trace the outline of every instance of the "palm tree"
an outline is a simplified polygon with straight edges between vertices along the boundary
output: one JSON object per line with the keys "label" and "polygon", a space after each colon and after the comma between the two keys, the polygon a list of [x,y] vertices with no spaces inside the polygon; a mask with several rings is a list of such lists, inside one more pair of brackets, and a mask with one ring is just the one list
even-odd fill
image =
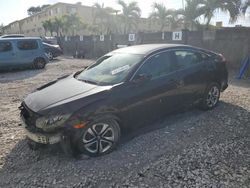
{"label": "palm tree", "polygon": [[198,24],[199,26],[199,18],[203,13],[202,14],[200,7],[200,3],[204,0],[186,0],[186,4],[185,9],[176,10],[176,14],[181,15],[182,15],[184,22],[185,29],[190,28],[192,31]]}
{"label": "palm tree", "polygon": [[122,5],[122,11],[121,18],[124,24],[124,34],[128,33],[133,28],[131,27],[135,27],[141,15],[141,10],[138,5],[137,2],[134,1],[127,4],[122,0],[118,0],[118,3],[121,7]]}
{"label": "palm tree", "polygon": [[221,1],[215,0],[203,0],[200,5],[200,9],[203,13],[207,21],[206,24],[208,28],[212,18],[214,15],[216,10],[220,10],[226,12],[227,12],[230,14],[230,18],[229,22],[232,23],[236,21],[240,13],[241,4],[241,0],[219,0]]}
{"label": "palm tree", "polygon": [[61,31],[63,27],[63,19],[61,18],[55,17],[53,21],[52,22],[54,29],[57,34],[58,37],[60,33],[61,36],[60,30]]}
{"label": "palm tree", "polygon": [[184,19],[179,15],[178,11],[174,10],[167,10],[171,13],[170,14],[168,17],[168,22],[170,26],[170,30],[172,31],[183,26],[184,22]]}
{"label": "palm tree", "polygon": [[160,31],[163,31],[166,26],[168,25],[170,26],[170,30],[176,29],[177,28],[182,24],[183,20],[180,16],[177,11],[172,9],[168,9],[162,4],[157,3],[153,3],[152,8],[153,6],[153,10],[149,17],[149,18],[153,20],[157,20],[161,26]]}
{"label": "palm tree", "polygon": [[163,31],[166,26],[167,26],[168,18],[169,17],[171,13],[163,4],[158,3],[154,2],[156,3],[153,3],[152,8],[153,6],[153,10],[149,17],[150,19],[157,20],[161,26],[160,30]]}
{"label": "palm tree", "polygon": [[69,29],[71,32],[72,36],[74,36],[76,31],[82,30],[82,29],[86,28],[86,25],[77,14],[73,14],[71,15],[64,15],[62,19],[63,25],[62,30],[66,33],[68,33]]}
{"label": "palm tree", "polygon": [[42,22],[42,25],[45,31],[45,37],[46,35],[48,30],[50,32],[51,36],[53,35],[54,27],[51,19],[48,20],[44,20],[46,21]]}
{"label": "palm tree", "polygon": [[243,4],[242,2],[242,6],[241,9],[243,14],[245,15],[247,10],[250,6],[250,0],[245,1]]}
{"label": "palm tree", "polygon": [[[97,3],[96,3],[93,5],[94,9],[94,16],[93,23],[94,25],[98,25],[100,29],[99,31],[102,35],[104,33],[108,34],[112,32],[113,29],[114,31],[114,26],[116,25],[114,21],[114,16],[111,14],[114,14],[116,12],[113,8],[109,7],[104,7],[104,4],[101,5]],[[98,19],[99,21],[99,23],[95,23],[97,22]]]}

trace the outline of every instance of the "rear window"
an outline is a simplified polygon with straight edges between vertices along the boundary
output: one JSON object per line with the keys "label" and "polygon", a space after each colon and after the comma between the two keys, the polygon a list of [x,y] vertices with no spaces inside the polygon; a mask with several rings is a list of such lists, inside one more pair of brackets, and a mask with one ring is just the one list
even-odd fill
{"label": "rear window", "polygon": [[36,40],[25,40],[23,41],[18,41],[17,46],[20,50],[29,50],[36,49],[38,48],[38,44]]}
{"label": "rear window", "polygon": [[6,41],[2,41],[4,42],[0,42],[0,52],[4,52],[11,51],[12,50],[12,46],[10,42]]}

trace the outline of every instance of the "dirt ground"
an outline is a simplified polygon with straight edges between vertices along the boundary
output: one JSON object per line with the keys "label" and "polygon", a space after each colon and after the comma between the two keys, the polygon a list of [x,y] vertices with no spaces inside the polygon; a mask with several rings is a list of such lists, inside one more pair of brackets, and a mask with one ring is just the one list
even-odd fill
{"label": "dirt ground", "polygon": [[230,87],[222,94],[220,104],[212,111],[204,112],[194,108],[186,112],[169,116],[151,125],[147,125],[147,131],[139,131],[128,136],[119,146],[117,150],[108,155],[96,158],[85,158],[81,160],[65,156],[56,146],[50,147],[36,151],[29,150],[25,141],[24,132],[20,126],[19,112],[18,107],[25,96],[40,86],[61,76],[72,73],[91,63],[93,61],[62,58],[47,65],[45,70],[29,70],[4,73],[0,73],[0,187],[119,187],[239,187],[250,187],[250,80],[239,81],[230,76]]}

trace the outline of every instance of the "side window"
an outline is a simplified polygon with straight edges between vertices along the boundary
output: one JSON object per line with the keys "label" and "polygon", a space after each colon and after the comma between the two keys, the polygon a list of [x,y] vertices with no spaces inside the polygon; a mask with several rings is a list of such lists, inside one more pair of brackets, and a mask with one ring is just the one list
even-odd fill
{"label": "side window", "polygon": [[154,78],[160,77],[165,75],[173,71],[174,70],[172,62],[172,53],[168,52],[164,52],[162,53],[161,53],[149,58],[142,66],[139,70],[138,69],[137,75],[142,74],[151,75],[153,79]]}
{"label": "side window", "polygon": [[6,41],[2,41],[1,43],[0,41],[0,52],[4,52],[11,51],[12,50],[12,46],[10,42]]}
{"label": "side window", "polygon": [[200,53],[201,57],[201,61],[205,61],[209,59],[209,56],[203,53]]}
{"label": "side window", "polygon": [[38,44],[36,40],[24,40],[22,41],[18,41],[17,46],[20,50],[29,50],[36,49],[38,48]]}
{"label": "side window", "polygon": [[194,65],[201,63],[203,61],[203,57],[205,60],[205,57],[201,56],[203,55],[198,52],[196,52],[185,50],[177,50],[179,51],[175,51],[174,53],[176,61],[176,62],[178,69],[188,68]]}

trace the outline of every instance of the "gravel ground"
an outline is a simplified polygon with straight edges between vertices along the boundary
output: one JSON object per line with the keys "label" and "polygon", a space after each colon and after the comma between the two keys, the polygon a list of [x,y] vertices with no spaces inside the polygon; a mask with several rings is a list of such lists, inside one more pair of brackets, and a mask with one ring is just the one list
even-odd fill
{"label": "gravel ground", "polygon": [[24,133],[20,126],[18,107],[24,96],[43,84],[59,77],[75,71],[92,62],[87,60],[74,60],[62,58],[48,65],[45,70],[29,70],[0,74],[0,115],[0,187],[122,187],[242,187],[250,187],[250,81],[241,81],[231,80],[229,88],[222,94],[219,106],[212,111],[204,112],[194,109],[175,115],[169,116],[151,125],[145,125],[147,129],[129,134],[114,152],[105,156],[94,158],[85,157],[81,160],[65,156],[57,145],[36,151],[29,150],[25,141]]}

